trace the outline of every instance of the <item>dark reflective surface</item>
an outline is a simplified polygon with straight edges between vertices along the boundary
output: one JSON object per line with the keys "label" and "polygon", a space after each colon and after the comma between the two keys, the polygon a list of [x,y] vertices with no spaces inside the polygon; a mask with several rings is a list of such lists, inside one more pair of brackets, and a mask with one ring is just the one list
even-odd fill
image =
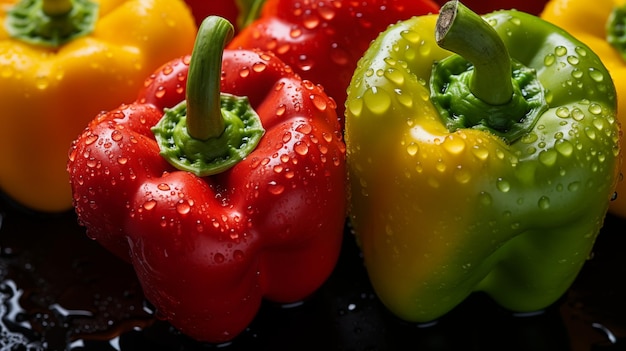
{"label": "dark reflective surface", "polygon": [[404,322],[391,315],[377,299],[370,286],[357,249],[348,231],[339,264],[328,282],[310,299],[296,306],[282,306],[265,303],[249,328],[231,343],[220,345],[198,343],[182,335],[166,323],[155,319],[150,305],[145,301],[131,266],[121,261],[87,238],[72,212],[54,216],[26,213],[0,201],[1,224],[0,236],[0,346],[8,350],[239,350],[396,350],[409,348],[417,350],[533,350],[609,351],[626,349],[626,238],[625,221],[608,215],[592,256],[567,294],[557,303],[541,313],[524,316],[516,316],[495,306],[487,297],[477,293],[434,325],[417,325]]}

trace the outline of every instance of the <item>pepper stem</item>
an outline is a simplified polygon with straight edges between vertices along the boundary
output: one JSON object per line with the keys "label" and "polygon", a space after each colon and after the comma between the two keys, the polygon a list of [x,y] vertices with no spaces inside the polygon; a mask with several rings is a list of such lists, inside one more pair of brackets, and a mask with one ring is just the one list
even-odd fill
{"label": "pepper stem", "polygon": [[491,105],[499,105],[507,103],[513,95],[513,88],[511,80],[511,61],[506,47],[495,30],[478,15],[456,0],[447,2],[441,9],[436,28],[436,40],[439,46],[462,56],[474,66],[474,72],[470,81],[470,91],[478,98]]}
{"label": "pepper stem", "polygon": [[171,109],[166,109],[163,117],[152,129],[160,149],[160,154],[171,164],[178,169],[188,171],[200,176],[207,176],[222,172],[234,166],[252,152],[264,134],[264,130],[259,117],[250,105],[247,97],[240,97],[220,92],[221,85],[223,49],[234,33],[233,25],[223,18],[216,16],[208,16],[200,25],[189,65],[186,90],[186,99]]}
{"label": "pepper stem", "polygon": [[220,90],[222,55],[225,45],[233,38],[234,30],[231,23],[215,16],[205,18],[200,26],[193,50],[189,68],[186,93],[187,105],[187,129],[190,136],[196,139],[205,140],[220,136],[225,128],[220,105]]}
{"label": "pepper stem", "polygon": [[615,7],[609,16],[606,25],[606,30],[607,42],[611,44],[618,52],[625,61],[626,59],[626,5],[622,5],[624,6]]}
{"label": "pepper stem", "polygon": [[51,17],[64,15],[68,13],[72,10],[73,6],[73,0],[43,0],[42,10],[44,14]]}
{"label": "pepper stem", "polygon": [[246,27],[256,19],[259,17],[262,8],[266,0],[234,0],[239,10],[239,15],[237,19],[237,26],[241,29]]}
{"label": "pepper stem", "polygon": [[456,53],[437,62],[434,66],[430,81],[431,99],[448,129],[454,131],[463,128],[474,128],[488,131],[501,137],[511,143],[533,127],[540,114],[547,109],[544,89],[533,68],[527,67],[511,58],[507,49],[498,32],[479,16],[455,0],[447,3],[441,8],[435,32],[435,40],[443,48]]}
{"label": "pepper stem", "polygon": [[78,37],[93,33],[98,16],[98,4],[88,0],[22,0],[8,10],[5,25],[6,29],[12,38],[32,44],[51,47],[58,47]]}

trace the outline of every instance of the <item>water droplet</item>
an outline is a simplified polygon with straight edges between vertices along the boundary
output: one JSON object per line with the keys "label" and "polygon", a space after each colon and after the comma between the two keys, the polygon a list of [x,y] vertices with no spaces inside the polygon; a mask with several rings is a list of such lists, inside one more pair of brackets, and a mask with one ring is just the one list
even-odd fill
{"label": "water droplet", "polygon": [[391,82],[401,87],[404,83],[404,75],[398,70],[391,68],[389,69],[388,69],[384,72],[384,76]]}
{"label": "water droplet", "polygon": [[451,137],[446,139],[443,145],[444,149],[453,155],[457,155],[461,154],[464,150],[466,145],[464,141],[460,138],[456,137]]}
{"label": "water droplet", "polygon": [[557,159],[557,155],[558,156],[556,151],[552,149],[548,150],[544,150],[540,152],[538,158],[540,162],[546,166],[552,166],[556,163]]}
{"label": "water droplet", "polygon": [[596,103],[594,103],[590,105],[588,109],[589,112],[595,115],[600,115],[602,112],[602,106]]}
{"label": "water droplet", "polygon": [[308,71],[312,69],[314,62],[313,60],[309,58],[305,55],[301,55],[298,57],[298,61],[296,64],[299,69],[303,71]]}
{"label": "water droplet", "polygon": [[492,199],[491,195],[487,192],[481,191],[479,194],[479,200],[482,205],[487,206],[491,205],[492,203]]}
{"label": "water droplet", "polygon": [[563,107],[559,107],[556,109],[556,113],[557,117],[563,118],[567,118],[570,116],[570,112],[568,108],[561,106]]}
{"label": "water droplet", "polygon": [[591,66],[588,70],[588,73],[591,78],[596,82],[601,82],[604,80],[604,76],[602,72],[592,67]]}
{"label": "water droplet", "polygon": [[43,90],[47,88],[49,85],[49,81],[47,77],[37,77],[35,81],[35,85],[37,89]]}
{"label": "water droplet", "polygon": [[85,137],[84,142],[85,145],[90,145],[97,141],[99,137],[97,135],[90,133]]}
{"label": "water droplet", "polygon": [[294,149],[297,154],[304,156],[308,153],[308,146],[305,142],[299,141],[294,145]]}
{"label": "water droplet", "polygon": [[250,69],[246,67],[243,67],[239,72],[240,77],[245,78],[249,76],[250,74]]}
{"label": "water droplet", "polygon": [[191,208],[191,205],[187,202],[183,200],[181,200],[176,206],[176,210],[179,214],[184,215],[190,212]]}
{"label": "water droplet", "polygon": [[128,161],[128,158],[120,156],[120,157],[117,158],[117,162],[121,165],[125,165]]}
{"label": "water droplet", "polygon": [[477,158],[482,161],[485,161],[489,156],[489,150],[486,148],[482,146],[478,145],[474,145],[471,149],[473,155]]}
{"label": "water droplet", "polygon": [[561,140],[555,144],[555,148],[558,152],[564,156],[571,156],[574,150],[574,146],[573,145],[570,141],[566,140]]}
{"label": "water droplet", "polygon": [[577,65],[580,61],[578,57],[571,55],[573,56],[568,56],[567,59],[568,62],[573,65]]}
{"label": "water droplet", "polygon": [[467,184],[471,179],[471,172],[469,172],[463,168],[459,165],[456,169],[454,176],[456,181],[461,184]]}
{"label": "water droplet", "polygon": [[413,142],[411,142],[407,147],[406,149],[408,154],[411,156],[415,156],[419,150],[419,147],[417,143]]}
{"label": "water droplet", "polygon": [[299,28],[292,28],[289,33],[289,34],[291,38],[297,38],[302,35],[302,30]]}
{"label": "water droplet", "polygon": [[396,89],[394,90],[396,98],[396,99],[399,103],[407,108],[411,108],[413,105],[413,98],[408,94],[404,94],[401,89]]}
{"label": "water droplet", "polygon": [[567,54],[567,48],[563,46],[559,45],[557,46],[556,46],[554,51],[557,56],[563,56]]}
{"label": "water droplet", "polygon": [[373,87],[365,92],[363,98],[365,105],[372,113],[382,115],[388,112],[391,107],[391,98],[384,90],[380,90],[376,87]]}
{"label": "water droplet", "polygon": [[157,205],[157,201],[153,199],[151,199],[143,203],[142,207],[146,210],[152,210]]}
{"label": "water droplet", "polygon": [[220,253],[215,253],[214,256],[214,262],[215,262],[219,264],[223,263],[225,259],[224,255]]}
{"label": "water droplet", "polygon": [[238,261],[239,261],[243,260],[244,256],[244,252],[240,250],[235,250],[233,253],[233,258]]}
{"label": "water droplet", "polygon": [[506,180],[502,178],[498,178],[496,182],[496,186],[500,191],[505,193],[509,191],[510,191],[511,187],[509,182]]}
{"label": "water droplet", "polygon": [[588,127],[586,127],[584,131],[585,131],[585,133],[589,139],[594,140],[596,139],[596,130]]}
{"label": "water droplet", "polygon": [[275,181],[270,181],[268,184],[268,190],[271,194],[278,195],[282,194],[285,188],[284,185],[280,184],[279,184]]}
{"label": "water droplet", "polygon": [[161,183],[157,185],[157,188],[160,190],[165,191],[169,191],[170,189],[169,185],[165,183]]}
{"label": "water droplet", "polygon": [[539,208],[544,210],[549,208],[550,206],[550,201],[549,197],[545,196],[541,196],[538,202],[538,206]]}
{"label": "water droplet", "polygon": [[258,62],[254,64],[253,63],[252,70],[255,72],[259,73],[264,71],[267,67],[267,65],[263,62]]}
{"label": "water droplet", "polygon": [[155,97],[158,98],[163,98],[166,92],[165,87],[161,86],[158,86],[155,92]]}
{"label": "water droplet", "polygon": [[440,159],[440,161],[436,163],[435,168],[438,172],[443,173],[446,171],[447,167],[447,165],[443,162]]}
{"label": "water droplet", "polygon": [[359,98],[357,99],[348,100],[347,104],[347,108],[350,113],[355,117],[359,117],[361,115],[363,108],[363,100]]}
{"label": "water droplet", "polygon": [[298,132],[306,135],[310,134],[312,131],[312,126],[309,124],[300,124],[296,129]]}
{"label": "water droplet", "polygon": [[549,66],[553,65],[556,61],[556,56],[555,58],[554,54],[549,54],[544,57],[544,65],[548,67]]}
{"label": "water droplet", "polygon": [[325,111],[327,107],[327,103],[325,98],[318,94],[312,94],[311,93],[310,98],[312,100],[313,104],[317,109],[321,111]]}
{"label": "water droplet", "polygon": [[308,13],[302,21],[303,26],[307,29],[311,30],[316,28],[320,23],[321,22],[319,18],[315,15],[311,13]]}
{"label": "water droplet", "polygon": [[416,32],[411,30],[403,30],[400,34],[402,38],[403,38],[410,42],[411,43],[415,44],[419,43],[421,39],[420,35]]}
{"label": "water droplet", "polygon": [[583,120],[585,116],[583,112],[583,111],[576,107],[572,110],[571,115],[574,120],[579,121]]}
{"label": "water droplet", "polygon": [[120,131],[116,130],[113,130],[111,134],[111,139],[114,141],[118,142],[122,140],[123,138],[123,136]]}

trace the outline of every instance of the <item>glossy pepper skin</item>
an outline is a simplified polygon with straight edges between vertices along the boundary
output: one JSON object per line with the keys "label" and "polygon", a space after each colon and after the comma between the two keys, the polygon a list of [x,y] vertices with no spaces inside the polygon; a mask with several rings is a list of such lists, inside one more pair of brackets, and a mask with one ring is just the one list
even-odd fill
{"label": "glossy pepper skin", "polygon": [[[419,16],[390,27],[372,45],[359,64],[348,92],[345,134],[350,195],[350,218],[373,285],[382,302],[399,317],[414,322],[429,322],[445,315],[474,291],[484,291],[506,309],[527,313],[548,307],[566,291],[588,257],[604,218],[618,173],[619,136],[614,85],[604,65],[589,48],[560,29],[531,15],[516,11],[498,11],[481,17],[452,1],[441,8],[447,16]],[[500,93],[508,90],[518,94],[522,88],[540,102],[525,114],[515,115],[515,95]],[[451,91],[456,79],[462,80],[459,69],[470,77],[472,89]],[[451,29],[436,41],[435,24],[451,18]],[[480,28],[494,43],[485,44],[471,35]],[[513,84],[513,72],[529,67],[528,76]]]}
{"label": "glossy pepper skin", "polygon": [[310,1],[306,0],[267,0],[262,8],[260,18],[253,22],[240,32],[229,44],[229,48],[255,48],[271,51],[288,64],[301,76],[323,86],[327,94],[335,100],[338,107],[337,112],[343,126],[344,107],[346,91],[358,60],[363,54],[373,39],[390,24],[418,15],[438,12],[438,7],[432,0],[369,0],[365,1],[333,0]]}
{"label": "glossy pepper skin", "polygon": [[[118,106],[120,102],[134,99],[145,78],[165,61],[191,52],[196,31],[192,16],[183,2],[178,0],[133,0],[119,1],[103,0],[90,3],[95,5],[93,30],[56,44],[44,41],[28,43],[10,35],[6,25],[10,9],[15,8],[16,1],[1,1],[0,22],[0,92],[0,108],[3,112],[3,126],[0,130],[0,189],[21,205],[37,211],[52,212],[71,210],[72,198],[65,167],[69,145],[96,113]],[[64,1],[50,1],[55,5]],[[27,17],[26,24],[33,24]],[[86,1],[74,1],[75,5]]]}
{"label": "glossy pepper skin", "polygon": [[[558,1],[554,0],[548,2],[540,16],[545,20],[555,24],[566,30],[589,46],[592,50],[598,54],[616,82],[618,101],[618,106],[626,106],[626,85],[622,83],[626,77],[626,48],[623,43],[623,26],[626,19],[626,2],[621,0],[602,1],[590,8],[587,3],[579,1]],[[626,182],[623,177],[626,170],[622,161],[621,175],[616,190],[616,196],[609,208],[609,212],[626,219]],[[618,119],[622,125],[626,125],[626,109],[619,107],[618,112]],[[622,137],[621,146],[623,150],[626,146],[626,142]]]}
{"label": "glossy pepper skin", "polygon": [[[229,341],[245,329],[255,315],[263,298],[282,303],[290,303],[307,298],[324,282],[333,269],[339,254],[346,212],[345,147],[333,103],[318,86],[303,80],[273,54],[246,50],[224,50],[222,64],[209,77],[217,78],[217,86],[222,92],[247,98],[260,118],[264,133],[251,153],[229,168],[208,176],[198,176],[194,172],[177,169],[163,157],[155,135],[164,111],[178,110],[181,100],[187,99],[187,129],[191,135],[191,107],[202,109],[209,98],[192,98],[190,82],[203,82],[202,78],[192,79],[193,58],[198,51],[197,46],[191,57],[184,57],[167,63],[148,79],[136,102],[112,110],[97,117],[73,144],[68,165],[78,219],[86,226],[88,235],[110,250],[133,264],[146,296],[155,306],[159,314],[186,334],[198,340],[213,342]],[[207,141],[219,143],[222,134],[231,139],[228,129]],[[193,147],[205,148],[195,139],[188,143]],[[212,64],[199,64],[194,67],[212,67]],[[210,41],[209,47],[219,47],[215,41]],[[204,38],[202,26],[197,39]]]}

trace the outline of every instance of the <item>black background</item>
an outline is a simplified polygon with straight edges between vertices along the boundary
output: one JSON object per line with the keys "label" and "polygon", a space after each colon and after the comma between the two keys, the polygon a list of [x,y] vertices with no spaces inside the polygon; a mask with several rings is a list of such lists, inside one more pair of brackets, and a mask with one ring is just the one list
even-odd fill
{"label": "black background", "polygon": [[329,280],[311,298],[296,306],[282,306],[265,302],[252,324],[232,342],[219,345],[196,342],[182,335],[168,324],[155,318],[150,305],[145,300],[131,266],[116,258],[87,237],[72,211],[54,216],[24,212],[6,201],[0,201],[1,226],[0,235],[0,345],[9,350],[334,350],[569,350],[626,350],[626,245],[625,220],[608,215],[591,257],[570,289],[557,303],[540,313],[528,316],[517,316],[500,308],[485,296],[477,293],[433,325],[418,325],[405,322],[390,314],[376,297],[370,285],[357,248],[347,227],[340,261]]}

